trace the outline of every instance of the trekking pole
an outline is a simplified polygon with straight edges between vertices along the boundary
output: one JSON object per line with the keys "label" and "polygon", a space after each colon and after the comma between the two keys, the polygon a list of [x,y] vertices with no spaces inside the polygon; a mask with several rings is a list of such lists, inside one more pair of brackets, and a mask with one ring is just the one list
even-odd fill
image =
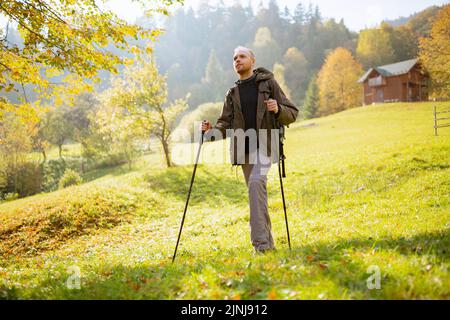
{"label": "trekking pole", "polygon": [[172,264],[175,260],[179,243],[184,223],[190,197],[192,189],[196,171],[201,149],[203,143],[204,135],[205,131],[202,130],[201,139],[199,145],[198,152],[197,154],[193,172],[190,184],[190,186],[187,199],[185,206],[183,215],[180,227],[177,241],[173,257],[172,260]]}
{"label": "trekking pole", "polygon": [[[279,135],[279,150],[280,152],[278,162],[278,168],[280,183],[283,205],[287,235],[289,248],[291,251],[291,246],[289,228],[287,214],[283,184],[283,177],[286,177],[285,172],[284,162],[285,158],[284,153],[283,146],[281,135]],[[272,113],[273,126],[274,130],[276,128],[276,124],[275,115],[276,114]],[[283,171],[281,168],[281,162],[283,162]]]}

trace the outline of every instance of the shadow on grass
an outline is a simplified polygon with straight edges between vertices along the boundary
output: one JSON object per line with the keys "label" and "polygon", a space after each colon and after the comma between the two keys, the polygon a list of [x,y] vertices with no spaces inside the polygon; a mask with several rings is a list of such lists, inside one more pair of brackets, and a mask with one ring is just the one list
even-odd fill
{"label": "shadow on grass", "polygon": [[[190,205],[202,204],[206,202],[211,203],[221,203],[216,201],[224,200],[229,203],[239,203],[246,202],[248,198],[247,188],[243,179],[236,179],[233,174],[227,175],[217,173],[212,169],[202,165],[198,165],[191,194]],[[170,168],[160,173],[154,174],[148,174],[144,176],[144,181],[149,184],[152,189],[162,194],[169,194],[175,197],[181,201],[186,201],[191,181],[193,170],[193,165],[186,167],[178,167]]]}
{"label": "shadow on grass", "polygon": [[84,183],[99,179],[106,176],[119,176],[133,171],[136,169],[131,168],[131,170],[128,166],[128,164],[120,164],[122,165],[100,168],[89,171],[82,175],[82,178]]}
{"label": "shadow on grass", "polygon": [[[153,265],[138,267],[115,266],[108,270],[104,269],[88,279],[84,280],[81,290],[68,290],[54,280],[42,283],[33,294],[33,298],[43,298],[41,289],[45,287],[54,288],[49,292],[50,298],[79,299],[218,299],[231,298],[238,293],[241,299],[266,299],[275,291],[278,299],[296,299],[309,298],[317,292],[326,292],[332,287],[331,299],[413,299],[428,298],[449,299],[448,291],[433,286],[433,271],[417,269],[407,277],[399,277],[402,273],[396,273],[386,265],[395,262],[391,260],[380,266],[382,290],[368,290],[367,283],[369,262],[364,262],[358,258],[352,258],[351,251],[359,256],[378,254],[377,251],[393,251],[402,256],[417,256],[428,255],[437,259],[437,263],[445,264],[449,260],[450,234],[449,229],[441,232],[422,234],[412,237],[395,239],[387,238],[375,240],[363,238],[357,238],[331,243],[319,243],[295,248],[291,251],[284,249],[264,255],[253,256],[242,252],[242,248],[217,251],[210,251],[201,257],[184,249],[180,251],[175,263],[171,264],[169,257],[158,265]],[[16,297],[20,297],[20,289],[15,291]]]}

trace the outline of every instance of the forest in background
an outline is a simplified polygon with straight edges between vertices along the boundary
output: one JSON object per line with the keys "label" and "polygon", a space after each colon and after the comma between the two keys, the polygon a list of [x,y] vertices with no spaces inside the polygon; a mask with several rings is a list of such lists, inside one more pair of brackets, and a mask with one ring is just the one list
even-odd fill
{"label": "forest in background", "polygon": [[[319,6],[309,5],[299,2],[294,11],[279,7],[276,0],[271,0],[266,8],[260,5],[255,12],[250,5],[244,6],[236,3],[232,6],[212,6],[205,2],[195,11],[190,7],[183,7],[176,10],[172,16],[164,17],[162,28],[165,30],[154,45],[153,55],[159,72],[167,76],[168,100],[183,98],[189,93],[189,110],[195,109],[203,103],[223,101],[224,95],[237,79],[232,67],[232,56],[234,48],[241,44],[254,49],[257,59],[257,65],[273,71],[281,67],[286,85],[291,93],[293,101],[298,105],[303,105],[310,80],[318,73],[329,53],[339,47],[347,48],[362,65],[363,69],[410,59],[418,57],[419,39],[429,34],[431,23],[441,7],[435,6],[430,7],[409,17],[382,23],[379,28],[365,29],[359,33],[348,30],[344,20],[327,19],[322,16]],[[96,86],[98,92],[110,87],[110,71],[100,71],[101,80]],[[10,28],[8,34],[8,41],[19,45],[23,42],[16,29]],[[135,21],[140,26],[155,27],[157,23],[142,16]],[[130,55],[110,46],[111,51],[130,58]],[[25,91],[31,100],[34,94],[29,86]],[[8,96],[15,102],[19,99],[12,93]]]}
{"label": "forest in background", "polygon": [[[38,33],[24,23],[19,33],[12,24],[1,30],[2,44],[12,58],[19,53],[24,54],[23,61],[17,62],[2,58],[4,63],[10,63],[17,71],[3,69],[0,88],[0,199],[11,199],[54,190],[68,185],[81,183],[83,175],[93,170],[127,163],[130,168],[137,157],[149,151],[149,136],[160,143],[161,149],[154,148],[151,152],[161,152],[168,167],[172,166],[171,155],[171,143],[180,139],[176,129],[186,129],[192,133],[194,121],[201,119],[217,119],[226,92],[236,80],[231,61],[234,48],[239,45],[250,46],[255,52],[258,65],[272,70],[283,91],[299,106],[301,119],[325,116],[361,105],[362,87],[356,82],[366,68],[414,58],[420,55],[433,76],[438,76],[433,83],[436,97],[448,99],[448,72],[445,55],[435,49],[448,42],[449,8],[431,7],[410,17],[405,23],[382,23],[379,28],[365,29],[359,33],[351,32],[342,20],[325,19],[317,6],[298,4],[294,12],[281,8],[272,0],[267,7],[260,6],[255,13],[250,6],[209,6],[205,1],[196,12],[191,8],[180,8],[165,20],[163,33],[156,32],[152,41],[145,40],[131,27],[122,27],[125,31],[118,39],[120,46],[100,37],[105,22],[100,14],[100,28],[95,39],[101,39],[113,56],[81,51],[72,52],[66,34],[52,34],[63,46],[70,59],[65,60],[54,54],[53,47],[40,53]],[[35,51],[50,61],[47,66],[41,61],[33,66],[28,64],[32,57],[25,55]],[[153,28],[157,25],[147,18],[138,18],[137,25]],[[79,151],[66,153],[63,147],[69,144],[76,145]],[[79,80],[84,77],[89,79],[97,73],[99,77],[90,84]],[[40,24],[39,16],[30,18],[24,9],[25,18]],[[68,29],[68,34],[78,32],[82,42],[86,33]],[[136,45],[148,48],[145,53],[134,50]],[[23,5],[20,1],[8,0],[13,7]],[[47,86],[51,92],[39,91]],[[91,91],[84,92],[91,85]]]}
{"label": "forest in background", "polygon": [[234,48],[241,44],[254,49],[257,59],[257,65],[272,70],[275,64],[281,64],[285,70],[285,81],[294,101],[298,105],[303,105],[306,92],[311,79],[321,68],[327,55],[338,47],[346,48],[361,62],[364,69],[371,67],[418,57],[419,39],[429,33],[431,21],[440,8],[434,6],[414,15],[403,24],[393,27],[396,23],[383,23],[380,28],[362,30],[359,34],[348,29],[343,20],[326,19],[321,15],[320,7],[309,5],[299,2],[293,13],[286,7],[281,9],[275,0],[271,0],[268,7],[260,6],[255,13],[250,6],[243,6],[236,4],[230,7],[223,6],[214,7],[203,4],[196,13],[192,8],[180,8],[174,15],[168,18],[164,27],[166,31],[160,38],[155,48],[155,56],[160,72],[167,73],[169,92],[169,98],[180,98],[191,92],[189,104],[192,109],[203,103],[223,101],[224,95],[237,79],[232,68],[232,56]]}

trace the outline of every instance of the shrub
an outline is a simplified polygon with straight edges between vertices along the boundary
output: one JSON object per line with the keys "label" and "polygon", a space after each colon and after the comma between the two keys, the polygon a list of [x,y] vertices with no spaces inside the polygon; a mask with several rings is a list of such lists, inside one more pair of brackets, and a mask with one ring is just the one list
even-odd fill
{"label": "shrub", "polygon": [[78,185],[82,183],[82,179],[79,174],[75,171],[71,169],[67,169],[62,177],[59,182],[59,188],[62,189],[69,186],[74,185]]}
{"label": "shrub", "polygon": [[58,186],[58,183],[66,170],[67,166],[66,162],[62,160],[58,159],[59,160],[51,160],[43,164],[42,167],[43,180],[42,191],[48,192],[56,190]]}
{"label": "shrub", "polygon": [[20,197],[25,197],[33,195],[41,192],[42,180],[42,174],[40,165],[38,163],[30,162],[19,163],[15,172],[10,174],[8,178],[9,182],[9,191],[18,193]]}
{"label": "shrub", "polygon": [[17,193],[6,193],[3,197],[4,201],[10,201],[15,200],[19,198],[19,194]]}
{"label": "shrub", "polygon": [[223,103],[206,103],[201,105],[197,108],[184,116],[181,120],[178,126],[172,135],[173,141],[180,142],[186,142],[184,134],[186,131],[190,133],[190,138],[194,137],[194,123],[197,121],[208,120],[214,125],[221,113],[223,105]]}

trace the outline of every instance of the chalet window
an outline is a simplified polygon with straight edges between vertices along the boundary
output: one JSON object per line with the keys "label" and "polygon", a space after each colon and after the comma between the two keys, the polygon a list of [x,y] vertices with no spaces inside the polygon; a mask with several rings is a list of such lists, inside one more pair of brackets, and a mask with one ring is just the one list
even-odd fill
{"label": "chalet window", "polygon": [[369,86],[372,87],[379,86],[383,85],[383,78],[380,74],[380,76],[369,79]]}

